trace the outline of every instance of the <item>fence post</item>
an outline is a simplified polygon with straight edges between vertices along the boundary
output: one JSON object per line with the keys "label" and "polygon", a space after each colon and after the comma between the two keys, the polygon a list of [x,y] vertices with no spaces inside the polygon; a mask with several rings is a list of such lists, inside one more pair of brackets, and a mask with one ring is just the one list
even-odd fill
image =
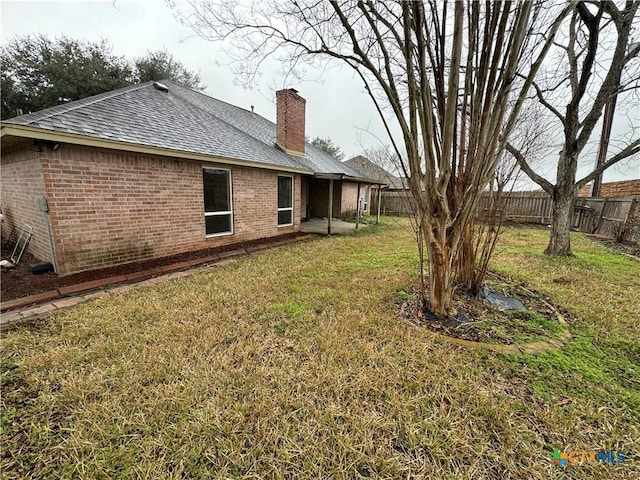
{"label": "fence post", "polygon": [[578,202],[578,198],[574,197],[571,202],[570,211],[570,230],[575,230],[576,214],[575,210]]}
{"label": "fence post", "polygon": [[596,225],[593,229],[591,233],[593,234],[598,232],[600,230],[602,223],[606,206],[607,206],[609,200],[608,197],[603,199],[604,200],[598,220]]}
{"label": "fence post", "polygon": [[[634,216],[636,207],[638,202],[638,198],[633,198],[630,205],[629,210],[623,224],[623,232],[625,232],[625,237],[628,232],[626,231],[628,223],[632,218]],[[623,240],[625,240],[624,237]]]}

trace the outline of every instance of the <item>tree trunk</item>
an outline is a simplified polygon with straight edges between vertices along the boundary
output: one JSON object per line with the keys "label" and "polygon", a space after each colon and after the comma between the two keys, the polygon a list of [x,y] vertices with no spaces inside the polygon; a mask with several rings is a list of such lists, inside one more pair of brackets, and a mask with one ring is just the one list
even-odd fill
{"label": "tree trunk", "polygon": [[551,230],[550,240],[545,253],[552,256],[572,256],[570,241],[571,219],[571,212],[573,197],[572,191],[567,192],[565,191],[556,190],[553,195],[553,206]]}
{"label": "tree trunk", "polygon": [[456,283],[463,284],[472,292],[476,284],[476,274],[475,255],[474,242],[475,238],[474,233],[474,228],[472,222],[470,222],[466,227],[461,239],[456,262]]}
{"label": "tree trunk", "polygon": [[446,233],[446,224],[443,222],[436,221],[429,224],[424,223],[425,227],[424,236],[427,243],[429,263],[429,295],[427,308],[434,314],[440,318],[454,317],[457,313],[453,305],[453,296],[454,274],[452,266],[452,257],[455,253],[449,243]]}

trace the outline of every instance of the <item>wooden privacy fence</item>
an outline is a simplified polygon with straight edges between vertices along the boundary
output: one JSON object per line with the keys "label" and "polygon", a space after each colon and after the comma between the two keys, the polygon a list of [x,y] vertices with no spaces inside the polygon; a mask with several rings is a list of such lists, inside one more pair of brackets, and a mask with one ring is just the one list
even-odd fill
{"label": "wooden privacy fence", "polygon": [[638,198],[587,198],[577,198],[574,209],[574,228],[581,231],[600,234],[610,237],[619,237],[627,240],[640,241],[640,229],[636,217],[640,215],[640,207],[638,203]]}
{"label": "wooden privacy fence", "polygon": [[[614,238],[618,237],[633,241],[640,241],[640,197],[603,198],[580,197],[575,200],[571,222],[572,228],[583,232],[599,234]],[[506,219],[518,223],[537,223],[547,225],[551,223],[552,215],[552,199],[544,193],[533,192],[521,193],[515,192],[505,194],[501,200],[501,210],[505,215]],[[380,212],[386,215],[397,215],[401,216],[412,215],[415,211],[415,203],[409,191],[382,191]],[[485,218],[489,208],[489,196],[483,196],[480,200],[477,212],[479,218]],[[377,197],[372,197],[372,208],[377,210]]]}
{"label": "wooden privacy fence", "polygon": [[[616,238],[634,241],[640,241],[640,208],[637,197],[615,198],[604,198],[578,197],[574,202],[572,211],[571,226],[574,230]],[[511,193],[504,196],[501,201],[501,210],[505,215],[505,219],[518,223],[533,223],[550,224],[552,219],[552,200],[547,194],[529,193]],[[486,195],[481,199],[478,210],[478,216],[482,218],[483,214],[488,209],[489,199]]]}
{"label": "wooden privacy fence", "polygon": [[[552,202],[550,197],[546,195],[532,194],[505,194],[502,199],[502,204],[501,209],[505,214],[508,220],[518,223],[538,223],[547,224],[551,223],[552,211]],[[478,214],[481,218],[488,207],[489,201],[488,194],[480,198]]]}
{"label": "wooden privacy fence", "polygon": [[[380,212],[384,215],[404,216],[413,215],[416,211],[416,206],[415,201],[409,191],[382,191],[380,201]],[[377,195],[372,195],[371,201],[372,207],[372,211],[377,211]]]}

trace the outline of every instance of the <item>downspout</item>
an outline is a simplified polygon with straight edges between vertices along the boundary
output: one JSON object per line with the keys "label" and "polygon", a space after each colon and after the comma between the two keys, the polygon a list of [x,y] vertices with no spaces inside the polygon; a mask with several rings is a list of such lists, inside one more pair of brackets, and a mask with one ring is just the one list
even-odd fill
{"label": "downspout", "polygon": [[381,199],[381,193],[382,185],[378,185],[377,194],[378,199],[377,204],[377,213],[376,224],[378,224],[380,223],[380,219]]}
{"label": "downspout", "polygon": [[333,179],[329,179],[329,189],[328,210],[328,216],[327,235],[331,235],[331,220],[332,216],[333,200]]}
{"label": "downspout", "polygon": [[[44,156],[40,156],[40,165],[45,196],[39,197],[37,201],[38,209],[43,213],[47,230],[47,234],[49,242],[49,248],[51,257],[51,261],[55,273],[59,273],[55,245],[52,230],[52,223],[48,201],[48,196],[53,196],[49,188],[50,185],[44,173],[45,169],[45,161],[47,169],[49,165],[48,162]],[[53,152],[57,154],[60,147],[60,143],[56,143],[52,147]]]}
{"label": "downspout", "polygon": [[50,252],[52,260],[53,267],[55,273],[58,273],[57,261],[54,249],[53,237],[50,224],[50,220],[49,215],[45,212],[43,212],[45,219],[49,241]]}
{"label": "downspout", "polygon": [[360,183],[357,183],[357,192],[356,213],[356,222],[355,229],[358,230],[360,217]]}
{"label": "downspout", "polygon": [[51,227],[50,216],[48,215],[49,209],[47,197],[39,197],[37,201],[38,208],[43,214],[47,230],[47,234],[49,242],[49,247],[51,258],[51,262],[53,266],[55,273],[58,273],[57,263],[54,249],[53,238]]}

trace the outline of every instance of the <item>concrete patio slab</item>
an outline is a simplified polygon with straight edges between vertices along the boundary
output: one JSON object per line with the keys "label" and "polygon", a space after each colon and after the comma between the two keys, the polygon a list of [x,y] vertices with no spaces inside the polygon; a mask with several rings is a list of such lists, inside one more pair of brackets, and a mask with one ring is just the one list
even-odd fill
{"label": "concrete patio slab", "polygon": [[[301,232],[327,235],[327,226],[328,220],[325,218],[313,218],[301,223],[300,228]],[[331,218],[331,234],[343,234],[351,232],[355,230],[356,224],[337,219]],[[361,223],[358,227],[359,229],[367,226]]]}

